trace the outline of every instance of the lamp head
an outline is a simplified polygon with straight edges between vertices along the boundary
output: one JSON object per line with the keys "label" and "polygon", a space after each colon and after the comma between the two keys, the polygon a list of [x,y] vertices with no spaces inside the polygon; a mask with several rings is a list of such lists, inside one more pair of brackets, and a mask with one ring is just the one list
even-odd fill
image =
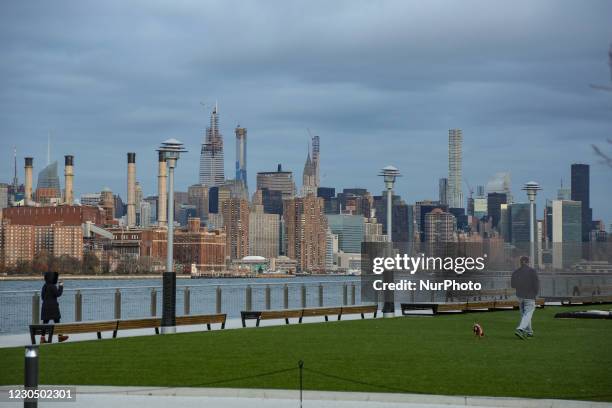
{"label": "lamp head", "polygon": [[388,190],[392,189],[396,179],[396,177],[401,177],[399,170],[395,167],[390,165],[385,167],[384,167],[379,174],[379,176],[382,176],[384,180],[385,184],[385,186]]}

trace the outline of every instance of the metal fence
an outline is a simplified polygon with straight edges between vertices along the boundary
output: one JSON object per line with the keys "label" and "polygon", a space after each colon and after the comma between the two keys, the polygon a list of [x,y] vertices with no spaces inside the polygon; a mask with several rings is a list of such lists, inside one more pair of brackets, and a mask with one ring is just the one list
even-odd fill
{"label": "metal fence", "polygon": [[[176,315],[225,313],[231,318],[240,317],[240,311],[334,306],[359,304],[361,300],[360,280],[267,283],[232,283],[177,286],[176,307]],[[61,321],[66,322],[123,319],[154,316],[161,316],[162,306],[162,286],[130,286],[128,287],[65,289],[60,299]],[[40,291],[0,291],[0,334],[28,332],[28,324],[40,322]]]}

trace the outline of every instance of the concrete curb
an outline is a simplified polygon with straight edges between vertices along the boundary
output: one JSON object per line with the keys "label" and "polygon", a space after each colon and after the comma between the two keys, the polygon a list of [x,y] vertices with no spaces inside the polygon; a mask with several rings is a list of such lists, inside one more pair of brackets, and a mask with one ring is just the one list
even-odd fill
{"label": "concrete curb", "polygon": [[[478,406],[515,408],[597,408],[612,407],[612,403],[553,399],[541,399],[463,396],[453,396],[422,394],[379,393],[326,391],[303,391],[304,400],[321,400],[325,401],[399,403],[430,405],[448,405],[478,407]],[[299,394],[298,390],[270,389],[214,388],[200,388],[184,387],[168,388],[164,387],[76,386],[77,394],[87,394],[147,396],[207,397],[226,398],[243,398],[287,400],[296,400]],[[3,385],[0,389],[10,388]]]}

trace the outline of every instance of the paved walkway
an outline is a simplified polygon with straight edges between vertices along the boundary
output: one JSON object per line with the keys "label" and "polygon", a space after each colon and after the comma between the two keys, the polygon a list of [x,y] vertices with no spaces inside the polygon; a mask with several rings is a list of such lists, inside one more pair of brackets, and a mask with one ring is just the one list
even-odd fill
{"label": "paved walkway", "polygon": [[[31,344],[29,333],[20,333],[22,334],[0,335],[0,348],[15,347]],[[154,335],[154,329],[138,329],[134,330],[126,330],[118,332],[118,337],[124,337],[145,336]],[[96,333],[85,333],[83,334],[74,334],[70,335],[69,342],[95,340],[97,339]],[[195,326],[178,326],[176,329],[178,333],[201,331],[203,330],[203,325],[197,325]],[[233,329],[242,328],[241,318],[235,318],[233,319],[228,319],[226,323],[226,329]],[[259,327],[285,325],[284,319],[276,319],[274,320],[262,320]],[[302,323],[319,323],[324,322],[324,318],[322,317],[305,317]],[[347,315],[342,317],[342,321],[360,319],[360,315]],[[247,327],[255,327],[255,320],[247,320]],[[102,333],[103,338],[108,338],[112,337],[111,331]],[[220,325],[214,323],[212,326],[213,330],[219,330]],[[396,310],[396,316],[401,316],[401,309]],[[291,324],[297,324],[296,319],[290,319]],[[431,312],[423,311],[424,316],[427,314],[431,316]],[[371,314],[367,314],[366,317],[371,319]],[[379,311],[379,319],[383,313]],[[58,340],[55,336],[54,342]],[[335,320],[330,317],[331,321]]]}
{"label": "paved walkway", "polygon": [[[73,408],[80,407],[95,408],[144,406],[151,408],[174,406],[199,408],[203,406],[234,408],[274,408],[299,407],[299,392],[294,390],[239,389],[223,388],[171,388],[125,387],[77,386],[76,395],[76,402],[52,402],[55,408]],[[415,408],[419,407],[432,408],[478,407],[537,408],[543,407],[554,408],[611,408],[612,404],[562,400],[477,397],[427,395],[419,394],[403,394],[305,391],[303,395],[303,407],[332,408]],[[22,405],[20,403],[3,403],[6,407]]]}

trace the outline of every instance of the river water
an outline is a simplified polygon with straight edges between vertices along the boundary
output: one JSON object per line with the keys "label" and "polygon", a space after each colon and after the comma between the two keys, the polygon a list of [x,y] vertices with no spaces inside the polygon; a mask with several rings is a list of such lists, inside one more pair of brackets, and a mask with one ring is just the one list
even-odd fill
{"label": "river water", "polygon": [[[287,287],[289,309],[302,307],[304,294],[307,307],[340,305],[344,303],[360,303],[360,284],[358,276],[309,276],[289,278],[241,278],[199,279],[177,278],[177,315],[188,314],[217,313],[218,288],[220,292],[221,311],[231,318],[238,317],[247,304],[247,287],[251,288],[251,306],[253,310],[266,308],[266,288],[269,288],[270,309],[284,308],[285,287]],[[78,292],[82,300],[82,321],[114,319],[116,315],[122,318],[133,318],[151,316],[161,316],[162,289],[161,291],[161,279],[100,279],[84,280],[64,279],[64,295],[59,300],[63,323],[76,320],[75,304]],[[28,326],[32,321],[32,310],[43,284],[42,280],[0,281],[0,334],[27,332]],[[118,303],[120,311],[116,310]]]}

